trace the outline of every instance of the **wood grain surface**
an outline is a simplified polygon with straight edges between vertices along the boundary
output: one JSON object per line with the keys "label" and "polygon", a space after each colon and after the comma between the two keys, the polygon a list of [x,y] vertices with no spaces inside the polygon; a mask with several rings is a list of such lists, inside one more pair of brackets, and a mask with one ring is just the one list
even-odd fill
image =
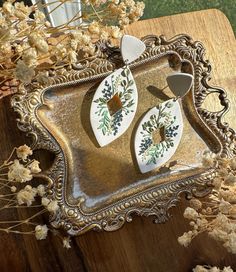
{"label": "wood grain surface", "polygon": [[[143,272],[147,271],[168,272],[183,272],[190,271],[197,264],[206,264],[222,266],[231,265],[236,271],[236,260],[235,256],[227,253],[220,244],[203,235],[197,237],[187,249],[180,246],[176,238],[188,229],[188,223],[184,220],[182,215],[187,202],[183,198],[180,204],[171,211],[173,216],[168,223],[160,225],[153,224],[151,218],[134,217],[132,223],[128,223],[121,229],[112,233],[102,233],[91,232],[72,239],[72,247],[69,251],[62,248],[60,240],[51,234],[47,240],[38,242],[34,237],[0,234],[0,271],[19,272],[23,271],[46,272],[50,271],[109,272]],[[149,34],[164,35],[169,38],[181,33],[187,33],[195,40],[202,41],[206,48],[206,55],[213,65],[212,84],[222,86],[227,90],[231,105],[231,109],[224,119],[236,130],[236,122],[235,118],[236,112],[236,98],[234,91],[236,84],[236,75],[235,62],[236,58],[235,45],[235,38],[231,27],[226,17],[220,12],[216,10],[208,10],[137,22],[126,30],[129,33],[140,37]],[[15,115],[10,109],[8,97],[0,101],[0,132],[1,136],[0,159],[7,157],[13,147],[29,141],[29,139],[25,139],[22,133],[16,128]],[[208,108],[212,109],[220,107],[217,98],[212,96],[206,103]],[[20,213],[15,211],[15,217],[21,217]]]}

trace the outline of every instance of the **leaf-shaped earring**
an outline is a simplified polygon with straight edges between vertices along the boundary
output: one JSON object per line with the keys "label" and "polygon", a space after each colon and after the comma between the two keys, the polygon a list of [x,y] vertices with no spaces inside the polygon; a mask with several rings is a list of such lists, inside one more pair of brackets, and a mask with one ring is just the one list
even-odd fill
{"label": "leaf-shaped earring", "polygon": [[[135,152],[137,161],[141,172],[144,173],[148,172],[166,163],[174,154],[180,142],[183,131],[183,120],[179,101],[191,88],[193,80],[193,75],[182,73],[176,73],[167,77],[167,82],[171,90],[177,97],[168,100],[149,110],[142,119],[135,134]],[[156,134],[159,139],[154,139]]]}
{"label": "leaf-shaped earring", "polygon": [[104,146],[110,143],[122,135],[129,127],[134,117],[137,108],[138,98],[137,88],[132,74],[128,66],[132,62],[138,58],[145,50],[145,44],[140,40],[135,37],[127,35],[123,35],[121,42],[121,52],[125,65],[125,66],[117,70],[104,79],[99,86],[94,95],[90,111],[90,120],[93,131],[99,145]]}

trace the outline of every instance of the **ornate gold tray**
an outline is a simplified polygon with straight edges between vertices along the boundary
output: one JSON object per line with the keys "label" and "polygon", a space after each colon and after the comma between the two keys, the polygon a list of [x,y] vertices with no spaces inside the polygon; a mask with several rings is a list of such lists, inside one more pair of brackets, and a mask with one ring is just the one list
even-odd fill
{"label": "ornate gold tray", "polygon": [[[222,117],[230,106],[223,89],[209,86],[208,82],[211,71],[211,65],[204,58],[205,49],[200,42],[194,42],[188,35],[180,35],[169,40],[164,38],[151,35],[143,38],[147,48],[145,52],[131,67],[137,86],[139,94],[139,103],[135,118],[128,130],[120,138],[103,148],[99,148],[92,132],[89,117],[90,106],[94,92],[100,81],[115,69],[122,65],[119,49],[104,43],[98,43],[96,56],[77,65],[50,72],[50,82],[45,84],[36,82],[22,88],[21,93],[12,97],[12,106],[19,115],[18,124],[19,128],[33,138],[32,148],[47,150],[54,154],[55,158],[50,168],[41,175],[49,182],[48,191],[52,198],[56,199],[60,205],[60,210],[52,220],[54,226],[63,228],[71,235],[81,234],[91,229],[111,231],[118,229],[126,222],[132,221],[131,215],[135,214],[154,217],[156,223],[165,222],[169,217],[169,208],[175,205],[181,192],[200,196],[208,193],[210,189],[209,185],[214,175],[213,169],[205,170],[201,168],[201,155],[206,149],[227,156],[232,156],[235,152],[231,144],[235,139],[235,132],[222,122]],[[166,165],[154,171],[144,174],[139,172],[134,156],[133,141],[135,130],[142,115],[150,108],[173,96],[166,86],[166,75],[174,71],[181,71],[193,74],[194,78],[194,87],[182,101],[182,110],[184,121],[184,130],[182,139],[176,153]],[[212,112],[204,108],[204,101],[210,94],[216,94],[221,110]]]}

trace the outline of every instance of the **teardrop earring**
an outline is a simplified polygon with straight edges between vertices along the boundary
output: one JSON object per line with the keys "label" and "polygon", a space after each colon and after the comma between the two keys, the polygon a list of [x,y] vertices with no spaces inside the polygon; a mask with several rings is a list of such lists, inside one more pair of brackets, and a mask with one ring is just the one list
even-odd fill
{"label": "teardrop earring", "polygon": [[[144,173],[148,172],[164,164],[174,155],[182,137],[183,129],[183,120],[179,101],[191,88],[193,81],[193,75],[182,73],[176,73],[168,76],[166,79],[169,87],[176,97],[168,100],[149,110],[142,119],[135,134],[135,152],[137,161],[141,172]],[[159,139],[155,140],[155,132],[158,136]]]}
{"label": "teardrop earring", "polygon": [[138,98],[137,88],[132,74],[128,65],[139,57],[145,50],[145,44],[140,40],[135,37],[127,35],[124,35],[121,41],[121,53],[125,66],[117,70],[104,79],[99,86],[94,95],[90,111],[90,120],[93,131],[98,143],[101,147],[107,145],[122,135],[129,127],[136,113]]}

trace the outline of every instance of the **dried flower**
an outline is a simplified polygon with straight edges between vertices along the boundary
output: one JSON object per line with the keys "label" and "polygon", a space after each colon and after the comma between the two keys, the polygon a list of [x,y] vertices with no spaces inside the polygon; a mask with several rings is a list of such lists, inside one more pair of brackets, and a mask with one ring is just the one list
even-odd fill
{"label": "dried flower", "polygon": [[31,171],[25,167],[23,166],[25,165],[20,164],[19,160],[14,160],[14,162],[9,168],[8,175],[8,179],[11,181],[19,182],[23,183],[29,181],[33,178],[31,174]]}
{"label": "dried flower", "polygon": [[221,269],[217,267],[212,267],[207,265],[201,266],[203,265],[198,265],[191,271],[196,272],[232,272],[234,271],[230,268],[232,267],[224,267],[224,268],[222,271]]}
{"label": "dried flower", "polygon": [[198,265],[191,271],[196,272],[209,272],[209,270],[203,266],[199,265]]}
{"label": "dried flower", "polygon": [[203,167],[207,168],[214,167],[215,165],[215,154],[212,153],[207,151],[208,152],[204,152],[202,159],[202,163]]}
{"label": "dried flower", "polygon": [[46,206],[48,207],[46,207],[49,212],[54,213],[59,209],[59,207],[57,201],[53,200],[54,201],[50,201],[50,203]]}
{"label": "dried flower", "polygon": [[70,237],[63,237],[63,247],[67,249],[71,248],[70,244],[71,240]]}
{"label": "dried flower", "polygon": [[19,205],[26,204],[28,205],[26,206],[30,206],[35,199],[35,197],[37,193],[37,189],[36,188],[32,188],[30,185],[26,185],[24,189],[20,190],[17,194],[17,200]]}
{"label": "dried flower", "polygon": [[28,166],[29,170],[30,168],[31,173],[36,174],[41,172],[41,170],[39,166],[39,161],[35,160],[33,160]]}
{"label": "dried flower", "polygon": [[197,219],[199,215],[193,208],[187,207],[184,212],[184,217],[191,220],[195,220]]}
{"label": "dried flower", "polygon": [[50,202],[50,200],[48,198],[44,197],[43,197],[41,201],[42,205],[45,207],[47,207]]}
{"label": "dried flower", "polygon": [[191,231],[187,232],[185,232],[182,236],[178,237],[178,242],[185,247],[187,247],[190,243],[193,237],[193,232]]}
{"label": "dried flower", "polygon": [[17,79],[24,83],[30,83],[33,78],[35,75],[34,69],[26,65],[24,61],[20,60],[17,63],[15,73],[16,79]]}
{"label": "dried flower", "polygon": [[224,244],[224,245],[228,251],[234,254],[236,254],[236,233],[234,232],[232,232],[227,235],[227,240]]}
{"label": "dried flower", "polygon": [[46,239],[48,231],[48,227],[45,225],[37,225],[35,228],[35,235],[37,240],[41,240]]}
{"label": "dried flower", "polygon": [[22,55],[22,58],[25,64],[29,66],[33,66],[37,65],[37,52],[34,48],[30,48],[26,50],[25,50]]}
{"label": "dried flower", "polygon": [[201,209],[202,205],[201,201],[195,198],[193,198],[192,200],[191,198],[189,205],[190,203],[190,207],[197,211],[197,210]]}
{"label": "dried flower", "polygon": [[101,29],[101,27],[97,21],[94,21],[89,25],[88,30],[91,34],[99,34]]}
{"label": "dried flower", "polygon": [[46,193],[45,188],[45,186],[41,184],[39,186],[38,184],[37,191],[37,192],[40,197],[44,197]]}
{"label": "dried flower", "polygon": [[28,157],[29,156],[33,154],[33,153],[30,147],[29,147],[25,144],[21,146],[16,149],[16,153],[18,158],[24,160],[22,161],[26,161]]}
{"label": "dried flower", "polygon": [[11,190],[12,193],[15,193],[17,189],[15,186],[11,186],[10,190]]}
{"label": "dried flower", "polygon": [[35,47],[38,51],[40,53],[47,53],[49,49],[48,43],[47,42],[43,36],[39,33],[38,32],[34,32],[29,35],[29,41],[30,45]]}
{"label": "dried flower", "polygon": [[36,24],[41,24],[45,22],[45,17],[44,13],[38,10],[37,10],[34,15],[35,20]]}
{"label": "dried flower", "polygon": [[51,200],[45,197],[43,197],[41,201],[42,204],[49,212],[54,213],[59,209],[59,208],[58,204],[56,200]]}

